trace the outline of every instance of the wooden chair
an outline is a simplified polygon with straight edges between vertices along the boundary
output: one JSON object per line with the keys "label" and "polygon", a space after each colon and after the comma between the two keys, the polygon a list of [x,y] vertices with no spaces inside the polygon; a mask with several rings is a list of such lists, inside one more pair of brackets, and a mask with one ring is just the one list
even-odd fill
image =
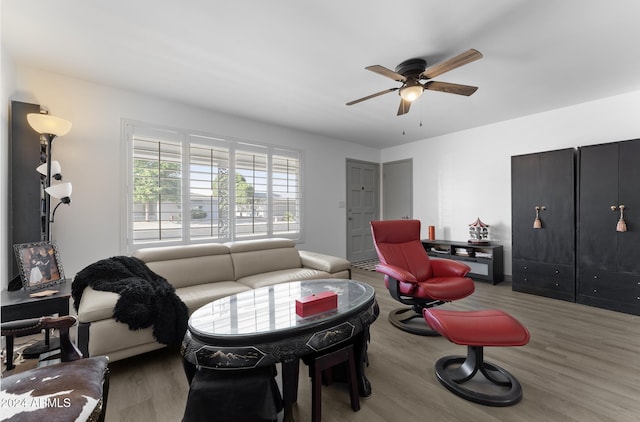
{"label": "wooden chair", "polygon": [[[324,379],[329,380],[331,377],[331,370],[339,364],[346,364],[347,372],[347,381],[349,389],[351,409],[357,412],[360,408],[359,396],[356,376],[355,359],[353,345],[349,345],[338,349],[325,352],[319,352],[310,357],[303,358],[303,360],[309,367],[309,372],[312,383],[312,422],[321,422],[321,385]],[[331,382],[327,380],[327,385]]]}
{"label": "wooden chair", "polygon": [[83,359],[82,355],[69,338],[69,328],[78,323],[74,315],[73,316],[47,317],[1,323],[1,335],[10,338],[39,333],[43,330],[58,329],[60,337],[60,358],[61,362],[28,370],[11,375],[2,379],[0,397],[3,404],[3,416],[13,421],[91,421],[104,422],[109,388],[108,356],[101,356]]}

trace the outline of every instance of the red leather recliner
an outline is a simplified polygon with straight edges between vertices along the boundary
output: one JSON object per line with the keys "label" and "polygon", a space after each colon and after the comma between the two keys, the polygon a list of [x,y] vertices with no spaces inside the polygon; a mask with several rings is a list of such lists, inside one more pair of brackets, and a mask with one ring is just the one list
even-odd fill
{"label": "red leather recliner", "polygon": [[[530,336],[527,328],[510,315],[499,310],[464,311],[429,309],[437,305],[466,297],[474,291],[474,281],[464,276],[471,270],[466,264],[446,259],[429,259],[420,239],[420,221],[414,220],[371,221],[374,244],[381,263],[375,267],[377,271],[385,274],[385,283],[392,296],[403,304],[409,304],[411,308],[396,309],[389,314],[389,320],[394,326],[412,333],[424,335],[442,335],[454,343],[467,346],[467,356],[454,355],[441,358],[436,362],[435,371],[439,382],[453,393],[469,401],[490,406],[511,406],[522,399],[522,388],[516,378],[503,368],[484,360],[484,346],[523,346],[529,342]],[[482,374],[486,382],[470,382],[478,373]],[[408,311],[410,316],[402,317]],[[424,317],[417,321],[413,320],[418,317]]]}
{"label": "red leather recliner", "polygon": [[[430,259],[420,239],[420,220],[389,220],[385,221],[371,221],[373,240],[380,262],[376,267],[377,271],[385,275],[385,283],[392,297],[402,303],[412,307],[396,309],[389,314],[389,321],[395,326],[410,333],[422,335],[436,336],[440,334],[427,325],[423,318],[423,309],[443,304],[447,302],[464,298],[474,292],[475,287],[472,279],[465,277],[470,270],[468,266],[460,262],[447,259]],[[412,321],[418,317],[420,321]]]}

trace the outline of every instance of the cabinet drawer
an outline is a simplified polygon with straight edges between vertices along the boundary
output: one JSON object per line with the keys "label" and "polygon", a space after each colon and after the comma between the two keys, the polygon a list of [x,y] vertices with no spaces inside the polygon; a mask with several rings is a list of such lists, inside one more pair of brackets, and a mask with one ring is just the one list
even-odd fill
{"label": "cabinet drawer", "polygon": [[594,269],[587,268],[580,271],[578,281],[578,293],[581,295],[606,300],[625,303],[640,307],[640,275],[610,272]]}
{"label": "cabinet drawer", "polygon": [[575,286],[573,277],[569,276],[546,276],[514,271],[512,277],[514,286],[528,287],[532,289],[546,289],[570,293],[575,291]]}
{"label": "cabinet drawer", "polygon": [[567,300],[574,300],[575,294],[575,279],[573,267],[564,265],[557,265],[535,262],[520,260],[513,260],[513,266],[512,285],[514,290]]}
{"label": "cabinet drawer", "polygon": [[513,273],[519,273],[531,278],[541,277],[555,279],[571,279],[573,285],[574,273],[573,266],[567,265],[552,264],[523,260],[513,260]]}

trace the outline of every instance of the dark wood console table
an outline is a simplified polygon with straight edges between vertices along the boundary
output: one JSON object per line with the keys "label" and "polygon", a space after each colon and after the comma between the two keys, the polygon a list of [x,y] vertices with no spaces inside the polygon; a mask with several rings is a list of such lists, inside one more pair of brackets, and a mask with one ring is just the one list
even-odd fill
{"label": "dark wood console table", "polygon": [[436,258],[444,258],[462,261],[470,267],[471,271],[468,276],[474,279],[490,281],[494,285],[504,280],[504,270],[503,247],[492,242],[485,245],[459,241],[437,240],[429,240],[423,239],[422,243],[429,256]]}

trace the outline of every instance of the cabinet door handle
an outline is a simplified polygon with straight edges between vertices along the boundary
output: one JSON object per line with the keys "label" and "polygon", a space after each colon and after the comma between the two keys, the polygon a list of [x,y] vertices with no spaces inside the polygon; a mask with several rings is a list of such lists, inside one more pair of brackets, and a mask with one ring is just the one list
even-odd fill
{"label": "cabinet door handle", "polygon": [[625,232],[627,231],[627,227],[626,223],[624,219],[624,215],[625,205],[619,205],[618,207],[620,210],[620,217],[616,226],[616,231],[619,232]]}
{"label": "cabinet door handle", "polygon": [[533,227],[535,229],[541,229],[542,227],[542,223],[540,218],[539,217],[539,212],[542,211],[546,210],[546,206],[535,206],[534,208],[536,213],[534,222]]}

